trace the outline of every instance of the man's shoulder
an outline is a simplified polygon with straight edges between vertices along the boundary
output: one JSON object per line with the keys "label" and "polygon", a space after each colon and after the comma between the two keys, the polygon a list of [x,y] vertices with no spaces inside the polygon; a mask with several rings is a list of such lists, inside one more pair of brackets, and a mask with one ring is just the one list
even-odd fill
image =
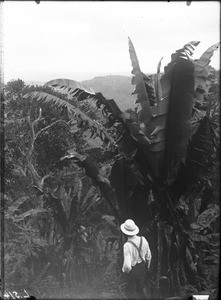
{"label": "man's shoulder", "polygon": [[148,243],[147,239],[143,236],[141,236],[142,240],[142,242],[146,243],[147,245]]}
{"label": "man's shoulder", "polygon": [[131,251],[132,245],[129,241],[126,241],[123,246],[124,250],[125,253],[126,251],[126,253]]}

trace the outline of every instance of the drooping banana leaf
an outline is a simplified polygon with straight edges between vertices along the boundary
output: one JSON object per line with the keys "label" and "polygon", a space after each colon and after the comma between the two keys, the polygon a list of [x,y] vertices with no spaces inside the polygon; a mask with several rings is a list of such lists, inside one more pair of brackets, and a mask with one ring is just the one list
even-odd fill
{"label": "drooping banana leaf", "polygon": [[77,114],[82,115],[83,118],[89,121],[90,121],[90,118],[89,118],[81,111],[73,105],[70,103],[58,97],[48,93],[44,92],[34,91],[35,92],[31,92],[24,95],[23,98],[28,98],[31,100],[40,101],[44,103],[48,103],[58,107],[66,107],[69,113],[71,113],[75,115]]}
{"label": "drooping banana leaf", "polygon": [[72,104],[54,95],[44,92],[36,91],[32,92],[31,92],[24,95],[24,98],[29,99],[34,101],[38,101],[44,103],[48,103],[56,107],[61,108],[65,107],[68,111],[68,112],[74,117],[72,118],[77,120],[79,124],[82,123],[86,124],[88,129],[89,128],[94,128],[94,132],[102,139],[103,136],[103,140],[107,139],[112,145],[114,142],[112,138],[108,133],[104,126],[93,120],[89,117],[82,111],[78,108],[76,107]]}
{"label": "drooping banana leaf", "polygon": [[95,92],[89,87],[76,81],[68,79],[63,79],[57,79],[51,80],[47,82],[46,82],[44,86],[47,86],[62,89],[70,94],[77,89],[81,89],[91,94],[95,94]]}
{"label": "drooping banana leaf", "polygon": [[[127,113],[122,113],[121,111],[113,99],[108,100],[100,93],[89,92],[90,90],[81,86],[81,88],[78,88],[72,91],[72,97],[80,101],[88,99],[92,99],[96,101],[97,108],[102,108],[102,112],[108,120],[109,127],[116,126],[118,133],[117,141],[121,141],[121,144],[130,144],[129,148],[134,149],[134,144],[133,140],[141,144],[148,146],[150,143],[150,141],[141,129],[139,124],[133,121],[131,117],[126,117]],[[53,86],[51,85],[56,83],[56,87],[65,82],[57,80],[48,83],[48,85]],[[75,81],[72,85],[72,81],[66,81],[65,86],[66,90],[70,83],[70,88],[76,85]],[[150,97],[153,89],[148,85],[145,86],[149,92]],[[131,140],[127,138],[128,132],[132,138]],[[146,111],[145,110],[146,103],[143,104],[144,108],[142,112]],[[94,130],[91,134],[94,135]],[[141,114],[141,118],[143,118],[142,113]],[[119,132],[118,128],[121,128]],[[148,82],[150,80],[147,78]]]}
{"label": "drooping banana leaf", "polygon": [[72,96],[77,98],[78,101],[81,101],[87,99],[92,99],[96,101],[96,104],[99,109],[102,104],[105,108],[104,113],[108,114],[108,111],[113,114],[117,117],[118,116],[122,113],[115,101],[112,99],[107,99],[101,94],[103,93],[97,93],[93,94],[82,89],[79,89],[79,88],[74,91]]}
{"label": "drooping banana leaf", "polygon": [[[130,120],[130,115],[128,118],[126,117],[127,113],[122,113],[115,101],[113,99],[107,100],[101,93],[97,93],[91,92],[89,88],[82,86],[80,88],[76,88],[71,94],[73,98],[79,101],[90,99],[95,100],[97,108],[102,108],[102,114],[106,117],[108,121],[107,126],[110,127],[116,127],[118,133],[117,140],[124,143],[124,138],[122,142],[122,137],[125,136],[125,132],[127,131],[135,141],[139,141],[142,144],[149,144],[149,141],[140,128],[139,124],[135,123]],[[76,85],[76,82],[69,81],[65,81],[65,87],[67,89],[70,83],[70,88]],[[64,81],[59,81],[54,80],[54,81],[48,83],[48,85],[52,86],[52,83],[59,87],[59,83],[64,84]],[[130,141],[131,147],[129,148],[133,148],[133,141]],[[126,143],[128,146],[128,138]],[[95,131],[93,131],[92,134],[93,136]]]}
{"label": "drooping banana leaf", "polygon": [[[106,120],[105,127],[110,128],[116,128],[117,132],[117,140],[122,134],[122,125],[124,122],[122,117],[123,113],[122,112],[116,103],[113,99],[107,99],[100,93],[95,92],[91,89],[82,84],[75,81],[62,79],[54,80],[45,84],[51,87],[59,87],[67,91],[70,91],[69,95],[75,100],[80,102],[86,100],[91,100],[95,101],[96,107],[100,109],[102,114]],[[97,134],[95,127],[91,127],[92,134],[90,135],[95,138]],[[106,143],[107,139],[105,137],[101,139],[107,144],[110,144],[110,147],[114,145],[110,143]],[[103,135],[101,131],[101,133],[97,135]],[[119,132],[119,128],[121,128],[120,130]]]}
{"label": "drooping banana leaf", "polygon": [[69,92],[72,97],[78,99],[76,100],[80,101],[88,99],[92,99],[95,100],[98,108],[102,105],[104,105],[116,115],[122,114],[121,113],[121,111],[113,99],[107,100],[101,93],[97,93],[92,89],[83,84],[80,83],[73,80],[67,79],[55,79],[46,83],[45,86],[47,86],[59,88]]}

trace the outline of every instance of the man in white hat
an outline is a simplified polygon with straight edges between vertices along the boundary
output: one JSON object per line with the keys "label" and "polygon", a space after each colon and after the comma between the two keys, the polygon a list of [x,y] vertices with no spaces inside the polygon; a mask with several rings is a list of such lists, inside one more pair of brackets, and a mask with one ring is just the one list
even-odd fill
{"label": "man in white hat", "polygon": [[149,246],[149,244],[145,238],[137,235],[139,232],[139,227],[135,224],[133,220],[129,219],[120,226],[121,230],[127,237],[127,241],[124,245],[123,251],[124,253],[124,261],[122,270],[126,275],[127,284],[125,292],[128,299],[146,299],[145,290],[145,264],[147,263],[148,268],[150,267],[151,259],[151,252]]}

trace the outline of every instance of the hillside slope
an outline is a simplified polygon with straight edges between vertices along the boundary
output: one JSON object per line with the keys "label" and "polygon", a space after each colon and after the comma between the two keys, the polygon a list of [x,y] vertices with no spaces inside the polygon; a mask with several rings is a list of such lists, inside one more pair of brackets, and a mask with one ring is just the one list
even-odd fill
{"label": "hillside slope", "polygon": [[136,99],[136,95],[131,95],[134,89],[134,87],[131,83],[131,77],[127,76],[115,75],[110,75],[106,76],[99,76],[94,78],[90,80],[87,80],[80,82],[90,87],[96,92],[100,92],[108,99],[114,99],[115,101],[118,105],[121,110],[125,111],[126,109],[134,107]]}

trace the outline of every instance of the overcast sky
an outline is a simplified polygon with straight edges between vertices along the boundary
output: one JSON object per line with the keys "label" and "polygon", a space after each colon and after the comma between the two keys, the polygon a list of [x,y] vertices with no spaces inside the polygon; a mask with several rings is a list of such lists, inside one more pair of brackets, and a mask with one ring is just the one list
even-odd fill
{"label": "overcast sky", "polygon": [[[131,71],[131,66],[128,49],[128,36],[130,37],[135,47],[142,71],[146,73],[155,72],[159,59],[164,56],[163,66],[169,62],[170,56],[174,51],[180,48],[186,43],[193,40],[201,41],[194,52],[197,59],[207,48],[220,41],[220,1],[192,1],[190,6],[186,6],[186,1],[181,2],[153,1],[112,1],[108,2],[94,1],[85,2],[77,1],[41,1],[39,5],[34,1],[6,1],[2,4],[3,10],[3,27],[4,75],[5,81],[20,78],[26,81],[46,81],[57,78],[67,78],[77,80],[90,79],[97,75],[110,74],[118,74],[129,75]],[[220,54],[217,50],[210,64],[218,70]]]}

